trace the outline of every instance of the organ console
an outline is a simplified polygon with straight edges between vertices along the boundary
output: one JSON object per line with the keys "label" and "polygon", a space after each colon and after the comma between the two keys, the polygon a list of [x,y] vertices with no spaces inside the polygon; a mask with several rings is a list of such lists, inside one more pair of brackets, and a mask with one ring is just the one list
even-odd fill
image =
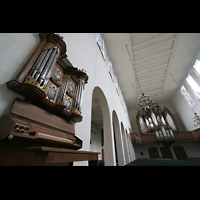
{"label": "organ console", "polygon": [[[66,45],[63,39],[60,35],[51,33],[39,33],[40,41],[38,46],[15,78],[7,83],[7,88],[25,97],[25,101],[18,98],[15,99],[10,114],[4,115],[0,120],[0,127],[1,131],[0,136],[0,165],[29,165],[32,158],[39,153],[29,152],[31,149],[42,149],[47,151],[47,147],[54,152],[56,147],[57,148],[56,152],[60,152],[63,157],[64,164],[68,163],[67,154],[71,153],[75,154],[72,150],[76,150],[77,155],[77,150],[82,148],[82,140],[75,136],[75,132],[74,123],[80,122],[82,121],[81,110],[81,106],[84,88],[88,80],[88,76],[85,70],[74,67],[67,58],[66,51]],[[79,160],[87,159],[94,160],[98,160],[98,153],[90,152],[81,152],[82,157],[78,157]],[[72,154],[70,160],[70,165],[73,163]],[[40,160],[45,157],[41,154]]]}

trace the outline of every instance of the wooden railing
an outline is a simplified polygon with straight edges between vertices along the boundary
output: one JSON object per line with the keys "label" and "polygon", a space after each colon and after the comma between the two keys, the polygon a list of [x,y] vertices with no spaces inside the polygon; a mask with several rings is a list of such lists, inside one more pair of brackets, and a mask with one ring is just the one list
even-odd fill
{"label": "wooden railing", "polygon": [[[193,140],[200,140],[200,128],[192,131],[184,132],[182,132],[174,133],[174,139],[171,140],[175,141],[184,140],[184,141]],[[156,136],[156,135],[139,136],[135,133],[131,133],[131,137],[132,143],[137,143],[141,144],[146,143],[161,142],[161,140],[158,140]]]}

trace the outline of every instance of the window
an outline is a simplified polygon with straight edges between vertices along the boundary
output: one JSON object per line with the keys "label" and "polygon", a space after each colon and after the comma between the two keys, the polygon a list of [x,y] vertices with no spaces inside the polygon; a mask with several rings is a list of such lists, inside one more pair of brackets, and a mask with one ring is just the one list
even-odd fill
{"label": "window", "polygon": [[200,76],[200,60],[196,59],[196,60],[193,66],[194,70],[196,71],[199,76]]}
{"label": "window", "polygon": [[189,73],[186,79],[187,82],[194,92],[197,98],[200,99],[200,87],[199,86],[195,81]]}
{"label": "window", "polygon": [[112,63],[109,57],[107,55],[108,63],[108,70],[111,75],[111,73]]}
{"label": "window", "polygon": [[96,33],[96,41],[99,47],[101,52],[104,59],[105,61],[105,49],[104,40],[101,34],[100,33]]}
{"label": "window", "polygon": [[182,86],[180,90],[181,93],[190,107],[192,108],[195,104],[189,93],[187,91],[183,85]]}

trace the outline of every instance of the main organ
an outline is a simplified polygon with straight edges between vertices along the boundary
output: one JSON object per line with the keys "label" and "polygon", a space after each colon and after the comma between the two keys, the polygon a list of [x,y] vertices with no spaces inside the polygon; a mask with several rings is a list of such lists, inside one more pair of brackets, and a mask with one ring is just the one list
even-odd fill
{"label": "main organ", "polygon": [[[3,116],[0,120],[0,126],[1,130],[0,137],[0,165],[29,165],[31,158],[34,155],[24,149],[30,148],[43,150],[49,148],[55,152],[55,148],[65,148],[65,150],[56,150],[56,152],[66,152],[66,156],[62,159],[66,159],[67,153],[70,152],[78,156],[72,150],[77,150],[82,148],[82,140],[75,135],[75,123],[82,121],[82,99],[85,86],[88,81],[88,76],[85,70],[74,67],[68,59],[66,54],[67,48],[63,38],[59,34],[47,33],[39,33],[40,41],[37,47],[16,77],[7,83],[7,88],[25,97],[24,101],[18,98],[15,99],[10,113]],[[91,157],[92,153],[81,152],[82,157],[78,159],[83,159],[84,155],[88,158],[94,159],[94,157]],[[23,157],[23,161],[19,161],[21,157]],[[97,153],[95,153],[95,159],[97,158]],[[68,152],[66,149],[72,149]],[[64,156],[65,154],[59,154]]]}
{"label": "main organ", "polygon": [[174,133],[178,132],[177,126],[176,126],[169,110],[165,105],[162,111],[158,104],[154,103],[154,101],[147,95],[143,93],[141,97],[139,99],[138,105],[137,107],[138,111],[136,116],[139,127],[140,133],[143,135],[154,135],[156,136],[158,141],[163,142],[168,142],[166,143],[173,142],[175,138]]}

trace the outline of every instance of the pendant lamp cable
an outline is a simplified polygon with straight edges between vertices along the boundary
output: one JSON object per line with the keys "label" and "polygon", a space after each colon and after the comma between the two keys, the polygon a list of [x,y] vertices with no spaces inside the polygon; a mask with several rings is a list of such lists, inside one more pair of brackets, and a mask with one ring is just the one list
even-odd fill
{"label": "pendant lamp cable", "polygon": [[127,51],[129,55],[130,60],[134,70],[135,76],[137,80],[141,93],[142,94],[143,93],[141,87],[137,76],[136,73],[133,63],[133,62],[130,55],[127,45],[126,43],[125,47],[126,46]]}

